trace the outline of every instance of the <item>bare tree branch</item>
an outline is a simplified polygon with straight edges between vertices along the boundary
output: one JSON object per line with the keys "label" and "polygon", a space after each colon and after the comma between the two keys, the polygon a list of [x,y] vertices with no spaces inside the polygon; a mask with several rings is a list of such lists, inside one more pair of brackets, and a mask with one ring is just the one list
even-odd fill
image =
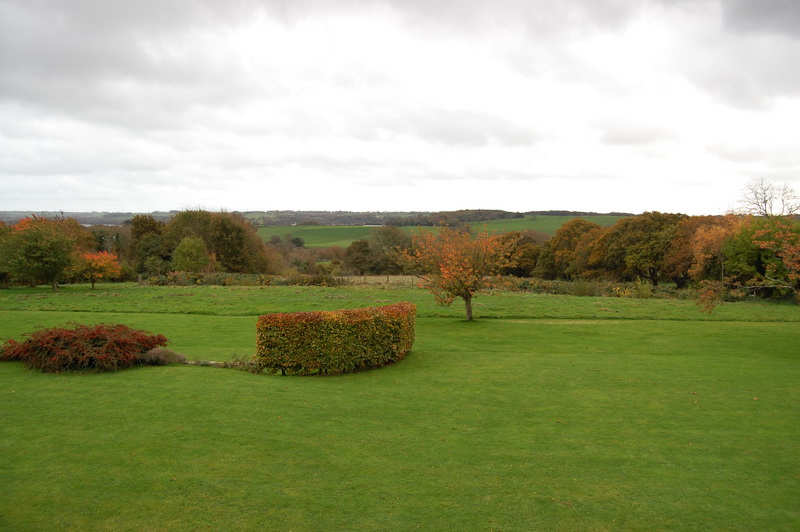
{"label": "bare tree branch", "polygon": [[744,212],[758,216],[770,217],[777,216],[788,216],[800,213],[800,198],[789,185],[783,184],[780,188],[762,178],[749,183],[744,190],[744,195],[741,201]]}

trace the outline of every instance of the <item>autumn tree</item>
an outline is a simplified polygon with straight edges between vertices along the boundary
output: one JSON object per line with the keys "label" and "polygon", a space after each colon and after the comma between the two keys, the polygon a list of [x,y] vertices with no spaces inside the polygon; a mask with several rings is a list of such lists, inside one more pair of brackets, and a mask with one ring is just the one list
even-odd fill
{"label": "autumn tree", "polygon": [[[159,262],[156,256],[163,261],[163,269],[171,266],[184,270],[187,248],[179,249],[186,238],[200,239],[205,247],[207,258],[215,260],[223,271],[242,273],[265,273],[275,268],[280,259],[276,259],[275,249],[268,249],[249,220],[237,213],[213,212],[198,209],[178,212],[163,226],[147,217],[137,217],[133,219],[133,234],[140,234],[140,242],[146,242],[148,246],[156,246],[156,235],[160,243],[160,248],[146,251],[140,254],[140,266],[142,256],[148,253],[150,266],[158,266]],[[200,248],[193,239],[191,246],[196,259],[203,262],[196,251]],[[188,267],[195,269],[205,266],[190,263]],[[184,255],[176,262],[175,254]]]}
{"label": "autumn tree", "polygon": [[603,268],[619,280],[634,280],[640,278],[646,279],[655,285],[664,277],[664,258],[681,220],[685,218],[685,215],[654,212],[647,212],[640,215],[621,219],[601,236],[597,249],[604,252]]}
{"label": "autumn tree", "polygon": [[265,244],[251,223],[238,213],[212,213],[212,220],[210,228],[210,240],[206,244],[210,252],[214,254],[225,271],[247,273],[266,273],[272,268]]}
{"label": "autumn tree", "polygon": [[800,224],[786,218],[774,219],[770,224],[755,231],[753,235],[753,244],[762,250],[770,252],[775,259],[766,261],[764,277],[765,281],[772,287],[797,293],[800,288]]}
{"label": "autumn tree", "polygon": [[8,265],[8,258],[11,250],[8,246],[9,242],[9,236],[11,233],[11,227],[0,220],[0,287],[7,287],[10,276],[10,269]]}
{"label": "autumn tree", "polygon": [[601,227],[595,227],[583,233],[578,240],[573,253],[573,257],[570,263],[569,268],[570,275],[583,278],[604,277],[604,272],[599,267],[602,263],[603,254],[599,243],[603,243],[602,237],[607,232],[607,228]]}
{"label": "autumn tree", "polygon": [[76,274],[88,280],[91,284],[91,288],[94,289],[96,281],[100,279],[112,279],[118,277],[122,271],[121,266],[116,255],[107,251],[102,251],[98,252],[89,252],[79,253],[75,261],[74,269]]}
{"label": "autumn tree", "polygon": [[581,238],[585,233],[593,231],[601,227],[597,224],[578,218],[569,221],[562,225],[556,232],[551,240],[547,244],[552,252],[553,258],[553,263],[558,276],[568,279],[572,278],[574,273],[575,251]]}
{"label": "autumn tree", "polygon": [[129,223],[134,247],[138,241],[145,235],[151,233],[161,235],[165,225],[164,223],[156,219],[150,215],[135,215]]}
{"label": "autumn tree", "polygon": [[403,273],[404,265],[402,258],[402,251],[411,247],[411,238],[405,231],[393,226],[384,226],[372,231],[369,238],[354,241],[346,248],[343,260],[345,267],[358,275],[373,274],[398,274]]}
{"label": "autumn tree", "polygon": [[467,232],[444,227],[436,234],[429,232],[424,232],[413,237],[412,250],[403,253],[411,267],[421,271],[418,275],[422,281],[421,286],[430,290],[440,304],[449,305],[455,298],[459,297],[464,300],[467,320],[473,320],[472,300],[480,290],[489,286],[487,277],[497,273],[503,268],[508,266],[516,258],[508,256],[502,238],[484,233],[474,237]]}
{"label": "autumn tree", "polygon": [[547,279],[554,279],[559,278],[570,279],[574,277],[577,272],[576,267],[576,249],[584,234],[598,230],[600,225],[578,218],[567,222],[560,227],[549,241],[543,245],[539,254],[535,272],[537,276]]}
{"label": "autumn tree", "polygon": [[137,272],[149,275],[159,275],[167,272],[169,263],[168,261],[169,257],[165,252],[162,235],[150,232],[142,235],[136,240],[135,253],[136,260],[135,264],[135,268]]}
{"label": "autumn tree", "polygon": [[692,216],[684,219],[678,224],[664,256],[663,271],[665,276],[675,282],[677,288],[684,288],[691,279],[690,270],[694,263],[693,245],[695,234],[700,227],[717,223],[719,218],[715,216]]}
{"label": "autumn tree", "polygon": [[689,270],[689,274],[694,280],[711,279],[717,279],[724,284],[725,280],[725,245],[738,230],[743,222],[741,218],[736,216],[717,217],[712,223],[708,223],[698,226],[694,234],[690,245],[692,260],[692,265]]}
{"label": "autumn tree", "polygon": [[704,231],[698,230],[695,246],[696,263],[692,270],[693,276],[701,281],[700,301],[709,312],[721,301],[721,295],[730,287],[745,288],[766,297],[785,296],[800,291],[800,223],[784,217],[725,217],[735,221],[725,226],[707,226]]}
{"label": "autumn tree", "polygon": [[91,226],[89,229],[94,239],[93,251],[108,251],[118,256],[120,262],[129,262],[134,258],[130,256],[131,246],[131,227],[127,224],[120,226],[101,226],[103,225]]}
{"label": "autumn tree", "polygon": [[365,275],[370,269],[373,262],[373,258],[370,249],[369,242],[363,239],[354,241],[346,248],[344,263],[347,268],[357,275]]}
{"label": "autumn tree", "polygon": [[499,270],[499,274],[519,277],[533,277],[542,248],[542,244],[548,240],[547,235],[533,230],[528,231],[513,231],[499,235],[502,247],[506,256],[504,262],[505,266]]}
{"label": "autumn tree", "polygon": [[175,249],[172,255],[172,263],[173,269],[177,271],[198,272],[205,270],[208,266],[210,261],[208,251],[204,242],[200,237],[188,236],[183,238]]}
{"label": "autumn tree", "polygon": [[203,210],[185,210],[177,213],[170,219],[164,227],[162,233],[165,247],[170,250],[175,250],[185,238],[190,237],[200,238],[207,248],[211,240],[212,228],[214,213]]}
{"label": "autumn tree", "polygon": [[403,273],[403,262],[401,258],[402,251],[410,248],[412,240],[410,235],[404,231],[394,226],[383,226],[372,231],[368,240],[370,252],[372,256],[372,269],[374,273],[385,274],[399,274]]}
{"label": "autumn tree", "polygon": [[166,272],[168,255],[165,247],[162,234],[165,224],[149,215],[136,215],[130,221],[130,248],[129,256],[134,258],[136,272],[156,275]]}
{"label": "autumn tree", "polygon": [[33,284],[40,282],[50,283],[55,291],[65,271],[72,261],[72,254],[76,241],[75,226],[58,220],[51,220],[35,217],[23,219],[15,225],[4,239],[3,251],[6,256],[4,262],[11,275],[20,280]]}

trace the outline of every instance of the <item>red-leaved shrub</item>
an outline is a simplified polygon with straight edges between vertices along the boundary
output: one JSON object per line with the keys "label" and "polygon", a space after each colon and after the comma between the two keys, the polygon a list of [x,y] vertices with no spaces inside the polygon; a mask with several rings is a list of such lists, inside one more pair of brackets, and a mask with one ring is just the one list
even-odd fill
{"label": "red-leaved shrub", "polygon": [[0,360],[20,360],[30,367],[46,372],[58,372],[72,370],[113,371],[148,362],[138,360],[140,356],[153,348],[166,345],[167,339],[162,335],[154,335],[119,324],[115,325],[102,324],[94,326],[77,325],[72,328],[54,328],[42,329],[29,334],[27,339],[21,342],[9,340],[0,349]]}

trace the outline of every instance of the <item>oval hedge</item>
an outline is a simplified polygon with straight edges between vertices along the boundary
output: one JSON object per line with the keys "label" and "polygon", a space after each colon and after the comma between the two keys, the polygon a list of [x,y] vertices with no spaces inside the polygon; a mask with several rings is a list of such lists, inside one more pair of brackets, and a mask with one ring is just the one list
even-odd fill
{"label": "oval hedge", "polygon": [[340,374],[384,366],[400,360],[410,351],[415,338],[415,326],[416,308],[414,304],[404,302],[386,306],[346,310],[268,314],[259,317],[257,324],[257,352],[253,360],[254,370],[308,375],[315,374]]}

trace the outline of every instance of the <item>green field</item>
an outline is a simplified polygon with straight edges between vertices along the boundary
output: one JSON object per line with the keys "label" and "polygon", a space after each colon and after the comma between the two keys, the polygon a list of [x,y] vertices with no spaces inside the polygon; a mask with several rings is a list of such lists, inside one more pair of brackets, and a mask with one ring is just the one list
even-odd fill
{"label": "green field", "polygon": [[346,247],[356,240],[368,238],[374,228],[366,226],[332,226],[310,225],[298,225],[296,226],[267,226],[258,228],[258,234],[267,242],[274,234],[282,237],[289,235],[303,239],[306,247],[322,247],[337,246]]}
{"label": "green field", "polygon": [[[274,235],[282,236],[289,235],[303,238],[307,247],[320,247],[337,246],[346,247],[355,240],[368,238],[374,227],[362,226],[335,226],[300,225],[296,226],[266,226],[258,229],[258,233],[267,241]],[[513,231],[534,230],[551,235],[565,222],[576,218],[572,216],[540,215],[516,219],[496,220],[472,224],[474,230],[498,233]],[[612,225],[621,217],[602,215],[588,216],[582,218],[604,226]],[[422,230],[432,230],[431,227],[403,227],[405,231],[412,232]]]}
{"label": "green field", "polygon": [[68,322],[121,322],[167,335],[171,347],[192,358],[222,360],[255,351],[255,318],[262,312],[342,308],[409,300],[419,304],[417,339],[413,353],[395,366],[342,377],[274,377],[216,368],[181,366],[143,368],[111,374],[49,375],[26,370],[20,363],[0,363],[0,394],[5,406],[0,431],[0,530],[80,529],[85,530],[197,529],[370,530],[619,530],[796,530],[800,525],[800,349],[800,308],[795,305],[752,302],[723,304],[711,316],[699,312],[692,301],[572,297],[499,292],[476,299],[476,322],[464,322],[462,306],[437,307],[428,293],[414,289],[283,287],[145,287],[103,284],[93,291],[86,286],[68,286],[55,293],[44,287],[0,290],[0,340],[37,328]]}

